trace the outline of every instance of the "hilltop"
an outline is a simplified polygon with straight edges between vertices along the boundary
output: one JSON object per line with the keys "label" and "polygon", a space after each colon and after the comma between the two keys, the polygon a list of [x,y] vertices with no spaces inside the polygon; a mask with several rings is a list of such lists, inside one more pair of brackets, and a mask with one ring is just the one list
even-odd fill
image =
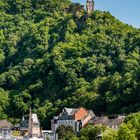
{"label": "hilltop", "polygon": [[51,118],[65,106],[74,108],[82,106],[92,110],[98,113],[104,113],[111,114],[136,112],[140,110],[140,80],[140,30],[126,24],[125,24],[118,20],[108,12],[96,11],[89,16],[86,15],[83,7],[79,4],[74,4],[67,0],[27,0],[23,2],[22,0],[12,0],[2,0],[0,3],[0,29],[0,98],[0,119],[7,118],[14,122],[21,118],[22,115],[28,113],[30,105],[40,118],[43,126],[46,127],[49,120]]}

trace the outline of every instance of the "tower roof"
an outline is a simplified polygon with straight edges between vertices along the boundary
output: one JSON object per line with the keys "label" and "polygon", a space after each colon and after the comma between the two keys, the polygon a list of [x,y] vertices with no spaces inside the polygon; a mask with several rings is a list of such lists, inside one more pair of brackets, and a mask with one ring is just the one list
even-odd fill
{"label": "tower roof", "polygon": [[87,0],[87,2],[94,2],[94,0]]}
{"label": "tower roof", "polygon": [[78,109],[76,108],[64,108],[64,109],[67,113],[69,115],[74,115],[75,113]]}
{"label": "tower roof", "polygon": [[32,114],[32,119],[33,123],[34,123],[38,124],[39,122],[37,115],[38,114]]}

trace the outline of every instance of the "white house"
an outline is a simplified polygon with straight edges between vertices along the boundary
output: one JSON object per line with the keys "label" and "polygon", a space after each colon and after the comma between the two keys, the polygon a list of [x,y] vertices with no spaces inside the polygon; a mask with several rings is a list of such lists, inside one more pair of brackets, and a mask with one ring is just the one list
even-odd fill
{"label": "white house", "polygon": [[73,129],[75,133],[79,133],[80,129],[86,125],[89,121],[95,117],[95,115],[91,110],[87,110],[83,108],[64,108],[62,112],[59,116],[53,118],[53,120],[51,120],[51,128],[53,132],[57,132],[56,131],[58,128],[59,127],[63,125],[66,126],[71,126]]}

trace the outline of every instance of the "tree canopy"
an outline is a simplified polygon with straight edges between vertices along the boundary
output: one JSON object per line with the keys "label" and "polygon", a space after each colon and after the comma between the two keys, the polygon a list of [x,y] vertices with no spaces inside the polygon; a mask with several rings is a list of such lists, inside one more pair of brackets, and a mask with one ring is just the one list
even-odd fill
{"label": "tree canopy", "polygon": [[96,113],[124,113],[135,112],[140,110],[140,35],[140,30],[125,24],[116,19],[108,12],[96,11],[88,17],[82,5],[74,4],[67,0],[1,0],[0,3],[0,72],[0,119],[5,118],[13,119],[14,118],[20,119],[22,115],[28,113],[30,105],[35,113],[36,111],[40,117],[43,128],[47,127],[50,119],[64,107],[78,107],[82,106],[92,110]]}

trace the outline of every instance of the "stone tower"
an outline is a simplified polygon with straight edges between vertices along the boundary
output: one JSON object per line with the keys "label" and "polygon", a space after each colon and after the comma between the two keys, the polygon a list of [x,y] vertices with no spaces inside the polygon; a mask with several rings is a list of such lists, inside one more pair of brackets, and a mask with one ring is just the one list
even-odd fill
{"label": "stone tower", "polygon": [[28,128],[28,133],[29,137],[32,137],[32,112],[30,107],[29,117]]}
{"label": "stone tower", "polygon": [[39,118],[38,120],[37,114],[32,113],[31,108],[30,109],[29,118],[28,131],[28,136],[31,137],[40,137],[41,136],[41,132]]}
{"label": "stone tower", "polygon": [[94,0],[87,0],[86,8],[87,12],[87,14],[90,14],[94,12]]}

